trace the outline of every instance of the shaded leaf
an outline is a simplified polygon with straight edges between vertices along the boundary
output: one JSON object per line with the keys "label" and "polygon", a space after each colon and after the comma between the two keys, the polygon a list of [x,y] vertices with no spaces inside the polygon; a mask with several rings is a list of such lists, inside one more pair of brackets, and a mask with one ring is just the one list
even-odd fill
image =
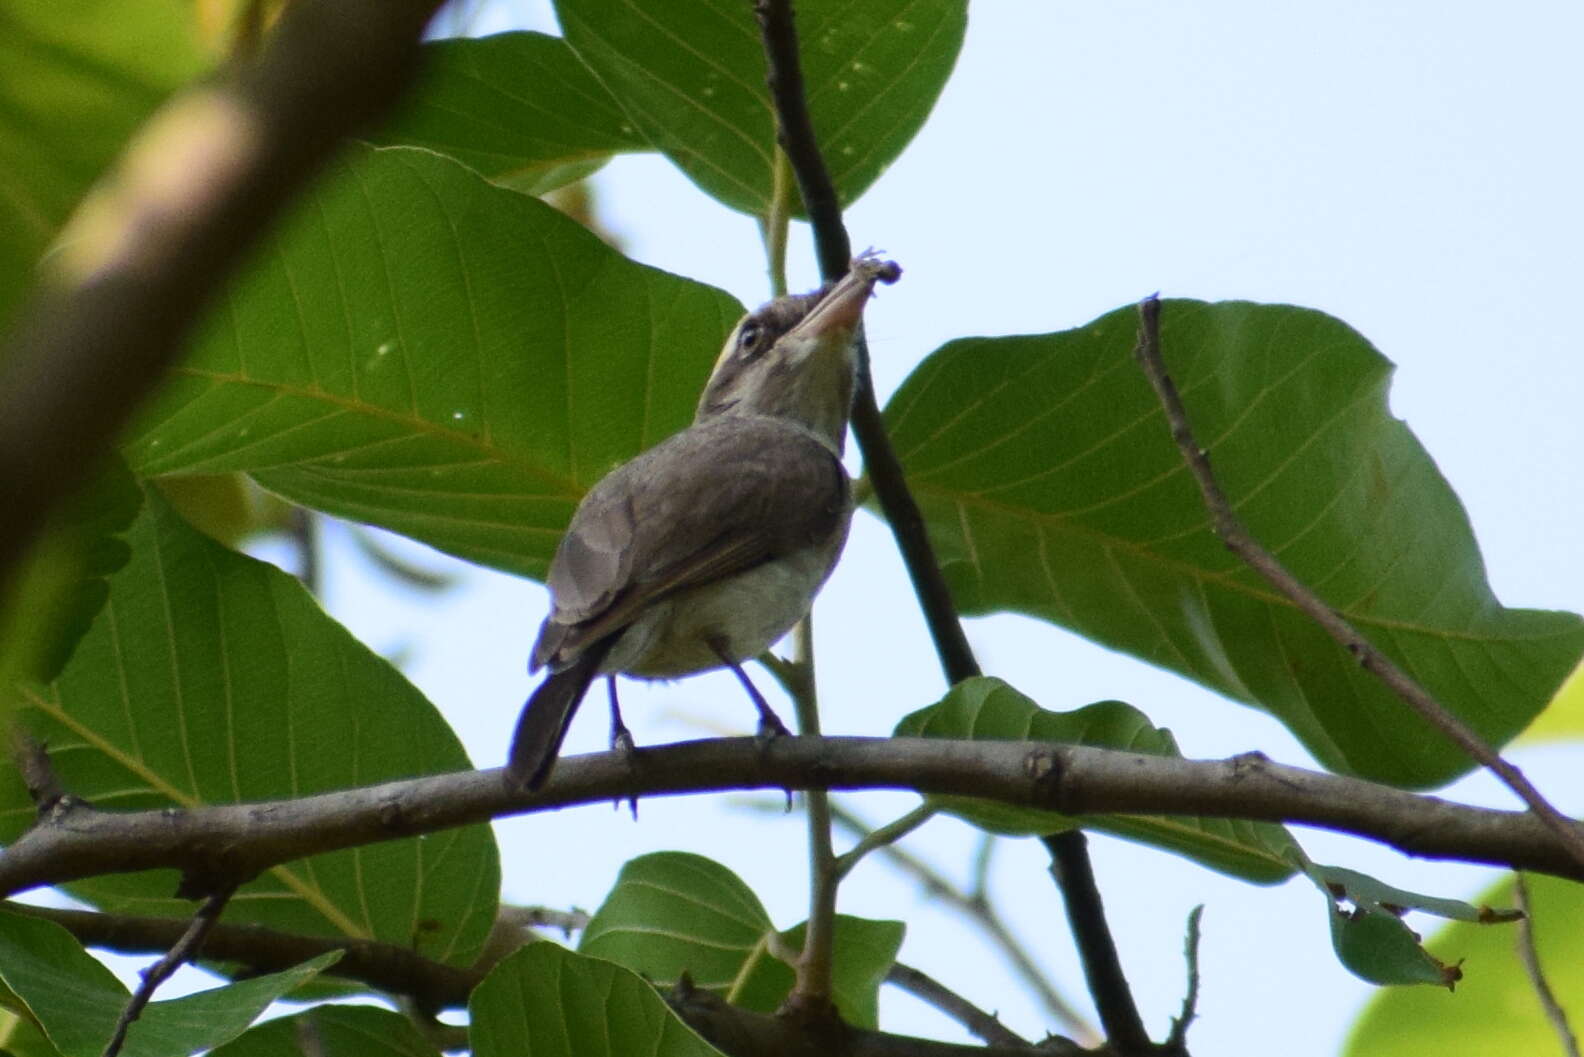
{"label": "shaded leaf", "polygon": [[651,986],[631,971],[613,963],[575,953],[549,941],[535,942],[502,960],[475,989],[469,1003],[470,1025],[469,1036],[474,1057],[627,1057],[638,1054],[655,1057],[719,1057],[720,1052],[699,1037],[670,1010]]}
{"label": "shaded leaf", "polygon": [[[1218,543],[1148,385],[1133,360],[1136,314],[1129,307],[1062,334],[954,341],[934,352],[909,378],[887,407],[886,419],[945,566],[955,599],[964,612],[1018,611],[1050,620],[1272,712],[1329,768],[1413,787],[1446,781],[1470,769],[1469,761],[1403,707],[1345,652]],[[1536,715],[1584,650],[1584,623],[1573,614],[1502,608],[1490,590],[1464,510],[1418,441],[1386,408],[1390,364],[1354,331],[1322,313],[1286,306],[1168,301],[1162,311],[1163,351],[1225,490],[1253,533],[1295,573],[1492,744],[1502,744]]]}
{"label": "shaded leaf", "polygon": [[[736,210],[765,216],[773,195],[774,117],[765,80],[766,65],[757,23],[749,6],[730,4],[678,5],[667,0],[557,0],[556,9],[567,39],[624,108],[636,128],[706,192]],[[839,200],[845,205],[857,199],[901,152],[921,127],[954,66],[966,27],[966,3],[961,0],[870,0],[859,5],[838,0],[805,0],[795,8],[808,106]]]}
{"label": "shaded leaf", "polygon": [[[41,919],[0,911],[0,979],[25,1006],[63,1057],[99,1057],[130,994],[104,965],[90,956],[64,928]],[[129,1030],[122,1053],[127,1057],[181,1057],[234,1039],[272,1002],[306,982],[337,960],[339,953],[330,953],[288,970],[170,1000],[152,1001]]]}
{"label": "shaded leaf", "polygon": [[[1211,868],[1255,883],[1268,884],[1284,880],[1295,872],[1290,857],[1297,845],[1283,826],[1267,823],[1183,816],[1158,818],[1112,815],[1087,816],[1080,822],[1061,814],[960,797],[930,797],[944,809],[990,832],[1012,835],[1046,835],[1080,826],[1158,847],[1186,856]],[[937,704],[903,717],[894,732],[899,736],[1042,741],[1086,745],[1181,758],[1170,731],[1154,727],[1140,711],[1120,701],[1099,702],[1067,713],[1043,711],[1030,699],[999,679],[983,677],[960,682]]]}
{"label": "shaded leaf", "polygon": [[1522,916],[1516,911],[1494,909],[1488,905],[1477,908],[1463,901],[1426,895],[1394,887],[1367,875],[1342,867],[1308,863],[1303,869],[1336,900],[1346,900],[1356,906],[1398,914],[1408,910],[1417,910],[1453,920],[1491,924],[1512,922]]}
{"label": "shaded leaf", "polygon": [[0,173],[4,173],[0,202],[0,322],[6,318],[33,278],[35,263],[79,199],[119,151],[134,129],[171,91],[202,70],[203,61],[185,8],[160,0],[12,0],[5,5],[0,43]]}
{"label": "shaded leaf", "polygon": [[[278,799],[469,767],[467,755],[437,712],[398,672],[330,619],[290,575],[213,543],[190,527],[158,496],[149,495],[147,508],[128,534],[134,557],[112,580],[109,602],[58,681],[27,696],[18,715],[49,750],[64,786],[103,809],[155,809]],[[337,852],[275,867],[240,889],[226,910],[226,921],[262,923],[292,933],[381,939],[451,963],[470,963],[489,932],[498,895],[498,859],[488,827],[472,827]],[[68,886],[75,896],[111,911],[187,917],[192,905],[171,898],[176,879],[163,871],[88,879]],[[33,808],[14,770],[0,771],[0,841],[10,843],[32,822]]]}
{"label": "shaded leaf", "polygon": [[610,468],[686,425],[716,352],[741,307],[720,291],[631,262],[539,200],[493,186],[456,162],[416,148],[350,148],[206,324],[194,350],[134,430],[126,451],[139,474],[245,472],[291,500],[400,532],[462,557],[526,575],[542,576],[578,498]]}
{"label": "shaded leaf", "polygon": [[[131,553],[122,536],[142,505],[142,492],[122,462],[112,458],[95,478],[73,495],[50,519],[9,589],[0,598],[0,688],[9,687],[19,680],[48,681],[57,677],[108,596],[108,577],[124,565]],[[0,710],[10,709],[14,694],[0,692]]]}
{"label": "shaded leaf", "polygon": [[[1517,935],[1514,928],[1491,928],[1467,922],[1449,922],[1424,943],[1434,957],[1460,965],[1467,971],[1453,996],[1430,988],[1399,988],[1378,992],[1364,1011],[1343,1051],[1347,1057],[1414,1057],[1431,1052],[1441,1057],[1485,1057],[1490,1054],[1528,1055],[1559,1052],[1556,1035],[1545,1016],[1516,951]],[[1576,1031],[1580,1014],[1577,997],[1584,993],[1584,962],[1577,954],[1584,937],[1584,889],[1575,883],[1542,875],[1526,875],[1538,955],[1550,986],[1572,1016]],[[1474,902],[1510,906],[1514,900],[1513,881],[1509,876],[1486,890]]]}
{"label": "shaded leaf", "polygon": [[537,195],[587,175],[613,153],[649,150],[611,95],[562,38],[531,32],[510,32],[479,38],[432,41],[424,46],[424,70],[401,108],[367,138],[378,144],[420,146],[452,156],[497,183]]}
{"label": "shaded leaf", "polygon": [[[630,860],[583,933],[578,951],[618,963],[665,987],[687,975],[697,987],[714,991],[732,1004],[767,1013],[779,1008],[794,986],[794,972],[784,959],[801,950],[805,925],[778,934],[758,898],[732,871],[711,859],[688,853],[659,851]],[[833,956],[833,999],[846,1022],[873,1029],[878,1024],[878,988],[894,961],[906,930],[902,923],[837,915]]]}
{"label": "shaded leaf", "polygon": [[212,1051],[211,1057],[304,1057],[303,1038],[311,1039],[313,1057],[438,1057],[439,1051],[419,1034],[407,1017],[384,1009],[362,1006],[322,1006],[294,1016],[276,1019],[254,1027],[227,1044]]}
{"label": "shaded leaf", "polygon": [[1546,707],[1522,735],[1523,741],[1572,740],[1584,737],[1584,661],[1566,679]]}

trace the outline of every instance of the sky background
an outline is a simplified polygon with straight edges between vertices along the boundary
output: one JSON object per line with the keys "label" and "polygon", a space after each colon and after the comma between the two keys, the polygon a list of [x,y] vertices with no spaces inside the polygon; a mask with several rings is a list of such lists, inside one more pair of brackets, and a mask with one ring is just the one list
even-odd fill
{"label": "sky background", "polygon": [[[855,244],[883,248],[907,273],[869,307],[868,332],[882,402],[929,351],[952,337],[1066,330],[1145,295],[1286,302],[1322,309],[1350,323],[1398,365],[1391,399],[1467,505],[1497,594],[1508,606],[1584,607],[1584,576],[1575,551],[1584,486],[1573,467],[1584,442],[1576,313],[1584,222],[1576,109],[1584,93],[1584,10],[1575,4],[1005,2],[975,0],[958,66],[924,131],[846,217]],[[1322,898],[1302,879],[1271,889],[1234,882],[1162,853],[1097,835],[1090,843],[1122,958],[1151,1031],[1160,1038],[1183,995],[1182,934],[1187,911],[1204,902],[1203,997],[1189,1044],[1199,1054],[1254,1052],[1275,1040],[1289,1057],[1335,1054],[1371,991],[1332,958]],[[383,582],[334,529],[326,605],[376,650],[406,652],[410,676],[450,716],[478,766],[499,765],[528,680],[524,661],[547,602],[539,585],[460,566],[461,584],[436,600]],[[802,816],[780,814],[778,798],[700,797],[642,803],[637,821],[601,805],[499,823],[508,901],[594,909],[626,859],[653,849],[684,849],[720,858],[752,886],[783,928],[806,916]],[[827,732],[878,735],[944,691],[930,644],[884,526],[860,512],[845,556],[816,610],[817,656]],[[1294,765],[1313,762],[1276,721],[1030,618],[996,616],[967,622],[982,665],[1054,710],[1120,697],[1172,729],[1187,756],[1218,757],[1253,749]],[[595,178],[600,216],[637,260],[721,286],[752,306],[769,294],[755,221],[715,205],[658,155],[617,159]],[[901,955],[1033,1039],[1054,1027],[975,932],[876,857],[841,888],[841,911],[910,923]],[[1089,1009],[1042,847],[1029,840],[1000,842],[991,877],[997,903],[1068,995]],[[626,715],[640,744],[751,728],[752,712],[730,675],[712,674],[666,686],[624,688]],[[1472,897],[1496,871],[1412,861],[1358,841],[1300,831],[1310,855],[1433,894]],[[1564,810],[1584,812],[1577,755],[1555,748],[1518,749],[1514,757]],[[967,876],[976,831],[941,819],[906,843],[958,878]],[[887,987],[881,1017],[886,1029],[967,1040],[944,1017]],[[521,26],[555,30],[548,6],[529,1],[479,8],[458,21],[477,32]],[[573,727],[567,752],[604,749],[606,712],[597,699]],[[842,800],[877,823],[912,808],[916,797],[875,793]],[[817,283],[805,228],[794,227],[790,273],[794,289]],[[1511,799],[1478,775],[1450,788],[1451,797],[1500,806]],[[1478,987],[1477,964],[1457,995]]]}

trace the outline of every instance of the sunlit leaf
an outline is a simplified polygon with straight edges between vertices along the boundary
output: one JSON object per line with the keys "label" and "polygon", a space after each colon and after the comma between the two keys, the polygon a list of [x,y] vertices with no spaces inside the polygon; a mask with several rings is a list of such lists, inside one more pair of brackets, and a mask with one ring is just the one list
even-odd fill
{"label": "sunlit leaf", "polygon": [[[1272,712],[1331,768],[1408,786],[1443,782],[1471,768],[1462,753],[1416,718],[1347,653],[1218,542],[1148,384],[1134,361],[1136,313],[1124,308],[1076,330],[1046,335],[953,341],[929,356],[891,400],[885,416],[959,605],[967,614],[1011,610],[1047,619]],[[1320,312],[1287,306],[1167,301],[1162,310],[1163,352],[1226,493],[1251,530],[1284,564],[1491,743],[1502,744],[1534,717],[1584,651],[1584,623],[1574,614],[1503,608],[1492,594],[1463,508],[1422,447],[1386,405],[1391,365],[1356,332]]]}

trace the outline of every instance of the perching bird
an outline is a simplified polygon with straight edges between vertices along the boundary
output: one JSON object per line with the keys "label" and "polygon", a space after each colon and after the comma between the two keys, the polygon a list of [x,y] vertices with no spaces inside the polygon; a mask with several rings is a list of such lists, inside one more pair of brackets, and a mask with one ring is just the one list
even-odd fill
{"label": "perching bird", "polygon": [[[896,263],[864,256],[837,283],[814,293],[778,298],[741,319],[727,340],[701,396],[693,424],[607,474],[583,498],[552,562],[547,579],[552,604],[533,651],[530,672],[547,665],[551,673],[531,695],[518,722],[509,758],[508,779],[517,786],[536,789],[548,778],[572,716],[597,673],[662,680],[725,666],[733,670],[758,707],[762,737],[786,731],[740,666],[787,633],[806,612],[840,556],[853,510],[850,483],[840,460],[856,379],[855,335],[875,281],[893,282],[901,275]],[[617,708],[612,678],[612,741],[631,745]]]}

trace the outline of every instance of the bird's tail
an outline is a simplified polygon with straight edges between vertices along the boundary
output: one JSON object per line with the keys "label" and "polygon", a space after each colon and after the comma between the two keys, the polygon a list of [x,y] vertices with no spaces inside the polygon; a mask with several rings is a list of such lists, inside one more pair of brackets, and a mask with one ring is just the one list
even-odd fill
{"label": "bird's tail", "polygon": [[602,662],[618,636],[611,635],[587,648],[569,667],[550,673],[525,703],[516,726],[507,765],[507,779],[513,786],[529,790],[539,789],[549,777],[573,715],[595,677]]}

